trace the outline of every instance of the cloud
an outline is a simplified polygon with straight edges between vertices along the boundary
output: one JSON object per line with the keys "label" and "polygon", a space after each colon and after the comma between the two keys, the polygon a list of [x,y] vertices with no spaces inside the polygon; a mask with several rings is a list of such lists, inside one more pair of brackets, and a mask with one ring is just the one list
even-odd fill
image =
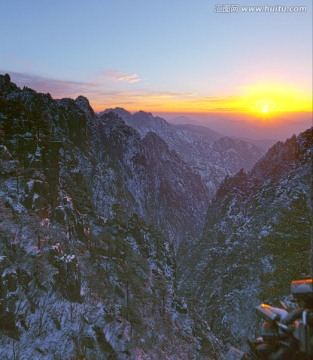
{"label": "cloud", "polygon": [[[24,86],[35,89],[37,91],[45,93],[50,93],[55,97],[75,97],[81,94],[88,94],[97,89],[97,82],[84,82],[65,80],[61,80],[49,78],[27,73],[12,72],[8,72],[11,78],[11,81],[22,87]],[[0,70],[1,73],[7,73],[5,71]]]}
{"label": "cloud", "polygon": [[117,80],[119,81],[131,83],[136,83],[142,80],[138,77],[138,75],[136,74],[132,74],[128,75],[124,75],[118,78]]}
{"label": "cloud", "polygon": [[130,83],[131,84],[139,82],[143,80],[136,74],[131,74],[124,72],[119,71],[110,69],[112,70],[107,70],[105,73],[105,77],[106,77],[111,80],[122,82]]}

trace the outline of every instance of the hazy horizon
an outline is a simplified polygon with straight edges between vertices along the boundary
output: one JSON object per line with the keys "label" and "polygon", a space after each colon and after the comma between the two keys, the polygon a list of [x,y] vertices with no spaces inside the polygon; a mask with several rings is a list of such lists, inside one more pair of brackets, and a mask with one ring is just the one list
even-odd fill
{"label": "hazy horizon", "polygon": [[[208,114],[190,113],[154,113],[155,116],[159,116],[171,123],[176,124],[184,124],[184,123],[208,127],[227,136],[244,137],[261,140],[263,139],[280,140],[284,140],[295,134],[297,135],[302,132],[313,126],[312,113],[308,112],[298,112],[296,113],[290,113],[276,114],[274,120],[272,119],[268,120],[265,116],[261,117],[253,114],[229,113],[212,113]],[[181,117],[186,117],[185,122],[179,121]]]}

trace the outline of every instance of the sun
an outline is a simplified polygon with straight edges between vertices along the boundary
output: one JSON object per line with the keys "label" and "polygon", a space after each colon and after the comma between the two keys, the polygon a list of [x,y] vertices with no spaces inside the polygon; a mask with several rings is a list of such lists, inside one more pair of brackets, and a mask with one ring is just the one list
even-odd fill
{"label": "sun", "polygon": [[264,106],[263,104],[261,111],[263,114],[267,114],[269,111],[270,110],[268,105],[266,103]]}
{"label": "sun", "polygon": [[265,99],[263,99],[256,102],[256,111],[261,114],[266,115],[270,114],[275,109],[275,105],[272,101]]}
{"label": "sun", "polygon": [[312,107],[312,101],[311,97],[303,91],[295,88],[288,84],[280,84],[271,81],[267,82],[263,82],[245,86],[241,88],[242,94],[242,100],[241,102],[242,108],[246,107],[248,111],[262,116],[262,118],[269,120],[275,118],[277,114],[286,112],[307,111]]}

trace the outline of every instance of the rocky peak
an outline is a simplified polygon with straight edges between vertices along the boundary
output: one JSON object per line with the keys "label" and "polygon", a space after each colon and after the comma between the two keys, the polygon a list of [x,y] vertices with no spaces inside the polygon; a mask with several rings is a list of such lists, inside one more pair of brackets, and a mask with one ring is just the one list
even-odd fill
{"label": "rocky peak", "polygon": [[89,101],[86,97],[82,96],[78,96],[75,100],[75,102],[79,109],[80,109],[85,113],[87,117],[91,118],[94,116],[94,112],[91,106],[90,105]]}
{"label": "rocky peak", "polygon": [[144,134],[149,131],[154,131],[159,133],[160,136],[162,132],[168,131],[168,130],[173,133],[173,129],[171,127],[169,123],[167,123],[165,119],[158,117],[153,116],[152,113],[143,111],[139,111],[133,114],[133,118],[134,126],[137,126],[140,131]]}
{"label": "rocky peak", "polygon": [[126,119],[130,119],[132,116],[132,114],[123,108],[119,107],[115,107],[117,108],[109,108],[105,110],[104,111],[99,113],[99,115],[100,117],[105,114],[107,114],[111,112],[115,113],[117,115],[126,122]]}
{"label": "rocky peak", "polygon": [[0,75],[0,86],[3,87],[9,87],[10,83],[11,85],[11,80],[9,74],[4,74],[6,75]]}
{"label": "rocky peak", "polygon": [[101,120],[112,123],[121,124],[119,125],[124,124],[125,126],[125,121],[117,114],[113,111],[111,111],[107,112],[101,113],[100,118]]}
{"label": "rocky peak", "polygon": [[195,141],[195,139],[201,140],[207,142],[216,140],[225,136],[209,128],[203,126],[188,124],[182,124],[176,125],[172,124],[173,128],[178,132],[180,137],[184,138],[186,141],[190,142]]}
{"label": "rocky peak", "polygon": [[166,142],[162,139],[154,132],[151,131],[146,134],[146,135],[143,139],[143,141],[142,141],[145,146],[152,151],[162,152],[168,152],[169,150],[169,148]]}
{"label": "rocky peak", "polygon": [[284,142],[278,142],[270,148],[266,155],[260,159],[256,165],[251,171],[251,176],[255,178],[267,179],[275,181],[279,179],[289,173],[291,168],[300,160],[304,153],[307,153],[308,146],[308,142],[303,141],[304,138],[310,138],[310,132],[308,131],[299,136],[298,138],[294,135],[290,138]]}
{"label": "rocky peak", "polygon": [[131,151],[130,140],[134,146],[134,142],[140,143],[140,137],[136,130],[126,124],[124,120],[116,113],[111,111],[112,112],[105,113],[100,116],[100,120],[99,124],[100,128],[100,134],[106,134],[106,137],[112,141],[112,147],[116,147],[119,146],[129,150]]}
{"label": "rocky peak", "polygon": [[146,112],[141,110],[139,111],[134,113],[133,116],[133,120],[136,124],[136,126],[143,126],[153,128],[154,125],[155,127],[156,119],[150,112]]}
{"label": "rocky peak", "polygon": [[142,110],[139,111],[134,113],[134,117],[139,119],[142,118],[144,119],[153,117],[152,113],[150,112],[146,112]]}

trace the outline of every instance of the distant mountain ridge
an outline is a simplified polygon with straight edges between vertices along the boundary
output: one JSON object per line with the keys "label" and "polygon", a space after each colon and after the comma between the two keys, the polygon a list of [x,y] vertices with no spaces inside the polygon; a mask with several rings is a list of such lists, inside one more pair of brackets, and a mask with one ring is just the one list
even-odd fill
{"label": "distant mountain ridge", "polygon": [[164,119],[159,117],[155,117],[150,113],[140,111],[133,114],[121,108],[117,108],[104,110],[101,114],[114,112],[125,121],[125,123],[138,131],[143,138],[149,131],[153,131],[166,142],[170,149],[175,151],[180,157],[184,161],[198,174],[199,174],[206,185],[211,197],[214,196],[218,187],[225,177],[233,175],[242,168],[248,171],[265,152],[254,144],[244,140],[227,137],[206,127],[188,124],[182,125],[174,125],[169,123]]}
{"label": "distant mountain ridge", "polygon": [[215,113],[201,114],[196,113],[180,116],[170,115],[167,113],[162,114],[169,123],[174,124],[194,124],[212,129],[227,136],[246,139],[252,142],[260,140],[264,141],[273,140],[272,146],[277,141],[284,141],[292,135],[302,132],[311,126],[312,122],[312,112],[270,113],[266,115],[258,113],[233,113],[213,112]]}

